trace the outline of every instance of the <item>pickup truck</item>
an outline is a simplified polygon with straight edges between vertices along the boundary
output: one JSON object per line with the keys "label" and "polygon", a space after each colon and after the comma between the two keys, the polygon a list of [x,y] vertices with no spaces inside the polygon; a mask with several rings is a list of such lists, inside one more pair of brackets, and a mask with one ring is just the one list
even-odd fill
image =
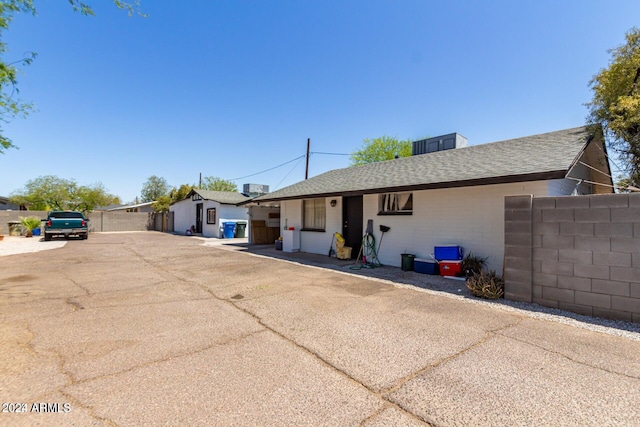
{"label": "pickup truck", "polygon": [[76,235],[84,239],[88,239],[88,221],[81,212],[71,211],[50,211],[45,221],[44,236],[45,241],[50,241],[52,237],[58,235],[68,237],[71,235]]}

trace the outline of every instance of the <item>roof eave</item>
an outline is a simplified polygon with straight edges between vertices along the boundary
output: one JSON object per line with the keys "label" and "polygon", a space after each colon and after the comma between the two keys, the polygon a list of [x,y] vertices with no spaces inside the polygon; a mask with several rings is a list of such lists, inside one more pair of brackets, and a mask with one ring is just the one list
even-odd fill
{"label": "roof eave", "polygon": [[568,171],[567,169],[558,170],[525,174],[465,180],[431,183],[389,187],[372,188],[368,189],[339,192],[331,192],[283,197],[253,199],[242,203],[249,203],[276,202],[280,201],[316,198],[360,196],[358,195],[426,190],[488,185],[559,179],[565,178]]}

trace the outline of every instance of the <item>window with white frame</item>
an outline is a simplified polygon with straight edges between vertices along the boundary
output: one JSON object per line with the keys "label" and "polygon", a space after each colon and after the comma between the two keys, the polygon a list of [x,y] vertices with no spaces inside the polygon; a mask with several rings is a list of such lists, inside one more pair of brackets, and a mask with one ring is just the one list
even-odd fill
{"label": "window with white frame", "polygon": [[379,204],[379,210],[378,208],[379,215],[412,215],[413,207],[413,195],[410,191],[405,193],[388,193],[380,194],[378,202]]}
{"label": "window with white frame", "polygon": [[303,230],[325,230],[326,220],[326,202],[324,198],[318,198],[314,199],[307,199],[303,200]]}

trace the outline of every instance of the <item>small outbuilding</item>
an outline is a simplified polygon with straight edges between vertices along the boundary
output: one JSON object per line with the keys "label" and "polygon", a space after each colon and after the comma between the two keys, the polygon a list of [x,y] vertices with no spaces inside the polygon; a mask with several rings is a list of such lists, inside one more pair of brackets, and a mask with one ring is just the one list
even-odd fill
{"label": "small outbuilding", "polygon": [[171,204],[170,209],[174,216],[174,231],[183,234],[194,234],[208,237],[225,238],[225,224],[227,224],[226,237],[245,237],[249,231],[249,222],[248,207],[236,205],[248,201],[249,197],[241,193],[235,192],[228,192],[194,189],[182,200]]}

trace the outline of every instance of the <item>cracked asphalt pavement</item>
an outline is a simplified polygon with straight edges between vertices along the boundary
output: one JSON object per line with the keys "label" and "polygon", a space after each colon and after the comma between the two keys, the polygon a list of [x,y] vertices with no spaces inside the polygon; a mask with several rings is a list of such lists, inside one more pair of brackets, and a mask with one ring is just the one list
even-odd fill
{"label": "cracked asphalt pavement", "polygon": [[1,425],[115,426],[150,425],[326,426],[587,425],[640,425],[640,341],[576,327],[486,305],[476,304],[378,280],[203,244],[199,239],[152,232],[147,233],[92,234],[88,241],[74,240],[55,250],[0,257],[0,367]]}

